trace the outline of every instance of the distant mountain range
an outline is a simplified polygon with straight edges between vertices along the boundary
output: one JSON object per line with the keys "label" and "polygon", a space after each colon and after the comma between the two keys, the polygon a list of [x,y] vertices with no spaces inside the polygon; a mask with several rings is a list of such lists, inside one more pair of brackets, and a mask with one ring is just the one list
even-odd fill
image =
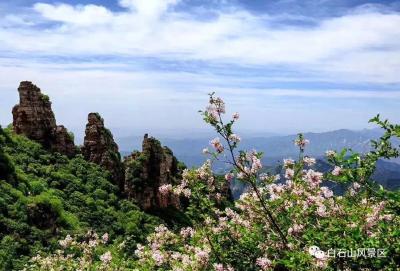
{"label": "distant mountain range", "polygon": [[[400,189],[400,165],[395,163],[382,160],[379,160],[377,163],[376,170],[372,178],[385,188],[389,190],[396,190]],[[237,181],[234,181],[231,186],[232,196],[233,194],[234,199],[238,199],[243,192],[247,189],[247,185]],[[329,187],[337,194],[343,194],[347,188],[348,184],[342,184],[326,181],[322,184]],[[324,172],[331,171],[332,167],[326,160],[322,159],[318,159],[316,164],[314,167],[317,171]],[[284,180],[284,171],[282,166],[274,165],[276,166],[267,166],[264,171],[274,174],[280,174],[282,183]]]}
{"label": "distant mountain range", "polygon": [[[370,140],[377,139],[382,135],[382,130],[378,129],[366,129],[359,131],[355,131],[344,129],[334,131],[319,133],[305,133],[304,136],[311,141],[306,150],[306,154],[312,156],[319,158],[319,167],[323,170],[328,170],[328,166],[322,158],[327,150],[340,150],[344,148],[350,148],[357,152],[364,153],[370,150]],[[295,159],[298,155],[298,148],[292,143],[298,135],[288,135],[286,136],[271,136],[263,137],[243,138],[240,144],[240,148],[246,150],[254,149],[264,152],[263,163],[270,167],[275,167],[285,158],[290,157]],[[184,162],[188,167],[199,166],[205,161],[206,157],[202,153],[202,149],[209,146],[209,142],[210,138],[181,139],[161,138],[161,143],[171,149],[180,161]],[[388,161],[378,161],[375,177],[383,186],[393,189],[398,189],[400,186],[400,159]],[[141,145],[142,137],[126,137],[117,139],[121,151],[123,156],[130,154],[132,150],[141,149]],[[221,169],[223,165],[219,165],[217,169]],[[395,144],[399,144],[398,139]]]}
{"label": "distant mountain range", "polygon": [[[355,131],[342,129],[333,131],[320,133],[304,133],[305,138],[309,139],[310,143],[307,147],[306,154],[317,157],[323,156],[326,150],[340,150],[344,148],[350,148],[355,151],[363,153],[370,150],[370,143],[371,139],[378,139],[382,134],[381,129],[366,129],[359,131]],[[240,148],[249,150],[254,149],[264,152],[265,161],[269,164],[273,164],[277,161],[287,157],[295,158],[298,154],[298,148],[292,143],[298,135],[288,135],[286,136],[273,136],[263,137],[243,138],[240,144]],[[209,145],[210,138],[182,139],[160,138],[162,144],[169,147],[180,160],[186,163],[189,167],[201,165],[205,158],[201,150]],[[127,154],[136,149],[141,149],[140,145],[142,141],[142,137],[125,137],[116,139],[123,154]]]}

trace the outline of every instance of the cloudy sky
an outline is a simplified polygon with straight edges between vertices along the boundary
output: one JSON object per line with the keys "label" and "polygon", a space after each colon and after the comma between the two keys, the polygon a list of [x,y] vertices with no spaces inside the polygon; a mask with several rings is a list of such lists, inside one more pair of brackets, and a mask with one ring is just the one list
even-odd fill
{"label": "cloudy sky", "polygon": [[214,91],[226,100],[230,112],[237,111],[241,113],[240,131],[259,135],[266,132],[284,133],[331,130],[341,128],[360,129],[368,127],[367,120],[378,113],[395,122],[400,122],[400,1],[322,0],[170,0],[26,0],[0,1],[0,124],[5,125],[12,121],[11,107],[18,102],[17,89],[20,80],[31,80],[51,97],[58,123],[63,124],[79,136],[83,133],[87,112],[99,111],[117,136],[142,134],[194,136],[207,130],[197,111],[205,106],[208,92]]}

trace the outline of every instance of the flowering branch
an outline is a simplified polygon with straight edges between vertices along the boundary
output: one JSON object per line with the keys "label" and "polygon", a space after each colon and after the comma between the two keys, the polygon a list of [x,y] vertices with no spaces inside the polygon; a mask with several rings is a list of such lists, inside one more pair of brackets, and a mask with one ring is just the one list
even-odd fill
{"label": "flowering branch", "polygon": [[[240,172],[238,176],[242,176],[241,180],[250,184],[256,194],[259,201],[266,214],[267,218],[273,227],[278,233],[283,243],[286,245],[287,241],[286,237],[277,222],[272,213],[267,207],[261,194],[257,186],[257,173],[262,167],[260,159],[255,155],[251,158],[252,164],[252,168],[249,170],[237,161],[234,151],[241,138],[232,132],[232,127],[235,121],[239,119],[239,114],[235,113],[231,121],[227,124],[224,123],[222,116],[225,112],[225,104],[222,99],[213,97],[214,93],[210,93],[210,104],[205,112],[203,112],[205,121],[211,124],[227,143],[232,160],[230,164],[234,165],[235,170]],[[211,143],[219,154],[225,150],[217,137]]]}

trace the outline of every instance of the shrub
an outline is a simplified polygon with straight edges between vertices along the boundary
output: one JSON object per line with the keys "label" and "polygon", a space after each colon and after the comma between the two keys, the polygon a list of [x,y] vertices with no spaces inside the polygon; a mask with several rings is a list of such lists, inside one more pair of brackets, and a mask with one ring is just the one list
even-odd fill
{"label": "shrub", "polygon": [[[143,270],[337,270],[397,270],[400,257],[400,246],[397,240],[400,236],[399,201],[400,192],[389,192],[376,185],[371,177],[378,159],[398,157],[398,150],[391,145],[390,140],[392,136],[400,137],[400,126],[392,125],[378,117],[371,120],[381,126],[386,132],[378,142],[373,142],[374,150],[364,155],[350,152],[346,150],[340,152],[328,151],[327,155],[332,167],[331,171],[325,174],[314,170],[315,159],[305,155],[309,141],[300,134],[295,142],[299,149],[299,157],[297,161],[286,159],[283,166],[285,172],[284,177],[265,174],[261,162],[262,152],[238,150],[241,138],[233,132],[233,127],[240,117],[237,113],[228,121],[224,123],[225,103],[211,94],[210,103],[206,111],[202,112],[205,121],[215,129],[219,136],[211,141],[213,151],[205,150],[211,157],[201,168],[184,171],[182,184],[170,189],[162,187],[160,191],[182,195],[189,199],[188,214],[192,222],[191,227],[183,228],[179,231],[173,231],[162,225],[158,226],[145,245],[139,245],[135,253],[138,258],[138,269]],[[230,182],[235,179],[244,183],[252,189],[245,193],[232,206],[226,201],[227,195],[223,193],[226,182]],[[226,173],[224,182],[216,177],[212,170],[212,163],[217,160],[225,161],[232,168]],[[348,184],[348,189],[343,196],[334,195],[333,191],[321,185],[323,180]]]}

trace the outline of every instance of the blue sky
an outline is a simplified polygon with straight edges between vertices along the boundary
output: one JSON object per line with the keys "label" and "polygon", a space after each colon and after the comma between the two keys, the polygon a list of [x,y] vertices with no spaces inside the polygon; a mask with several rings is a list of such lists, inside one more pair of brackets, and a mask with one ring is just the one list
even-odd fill
{"label": "blue sky", "polygon": [[52,100],[58,123],[63,124],[81,137],[88,112],[99,111],[117,136],[146,133],[164,136],[194,136],[208,131],[197,112],[205,106],[208,92],[215,91],[226,100],[229,112],[239,111],[241,115],[240,131],[247,134],[260,135],[267,132],[288,133],[311,131],[324,131],[342,128],[359,129],[368,127],[368,119],[378,113],[394,122],[400,122],[400,1],[296,0],[261,1],[217,0],[85,0],[61,1],[16,0],[0,1],[0,123],[6,125],[12,121],[11,107],[19,101],[16,89],[20,80],[34,81]]}

